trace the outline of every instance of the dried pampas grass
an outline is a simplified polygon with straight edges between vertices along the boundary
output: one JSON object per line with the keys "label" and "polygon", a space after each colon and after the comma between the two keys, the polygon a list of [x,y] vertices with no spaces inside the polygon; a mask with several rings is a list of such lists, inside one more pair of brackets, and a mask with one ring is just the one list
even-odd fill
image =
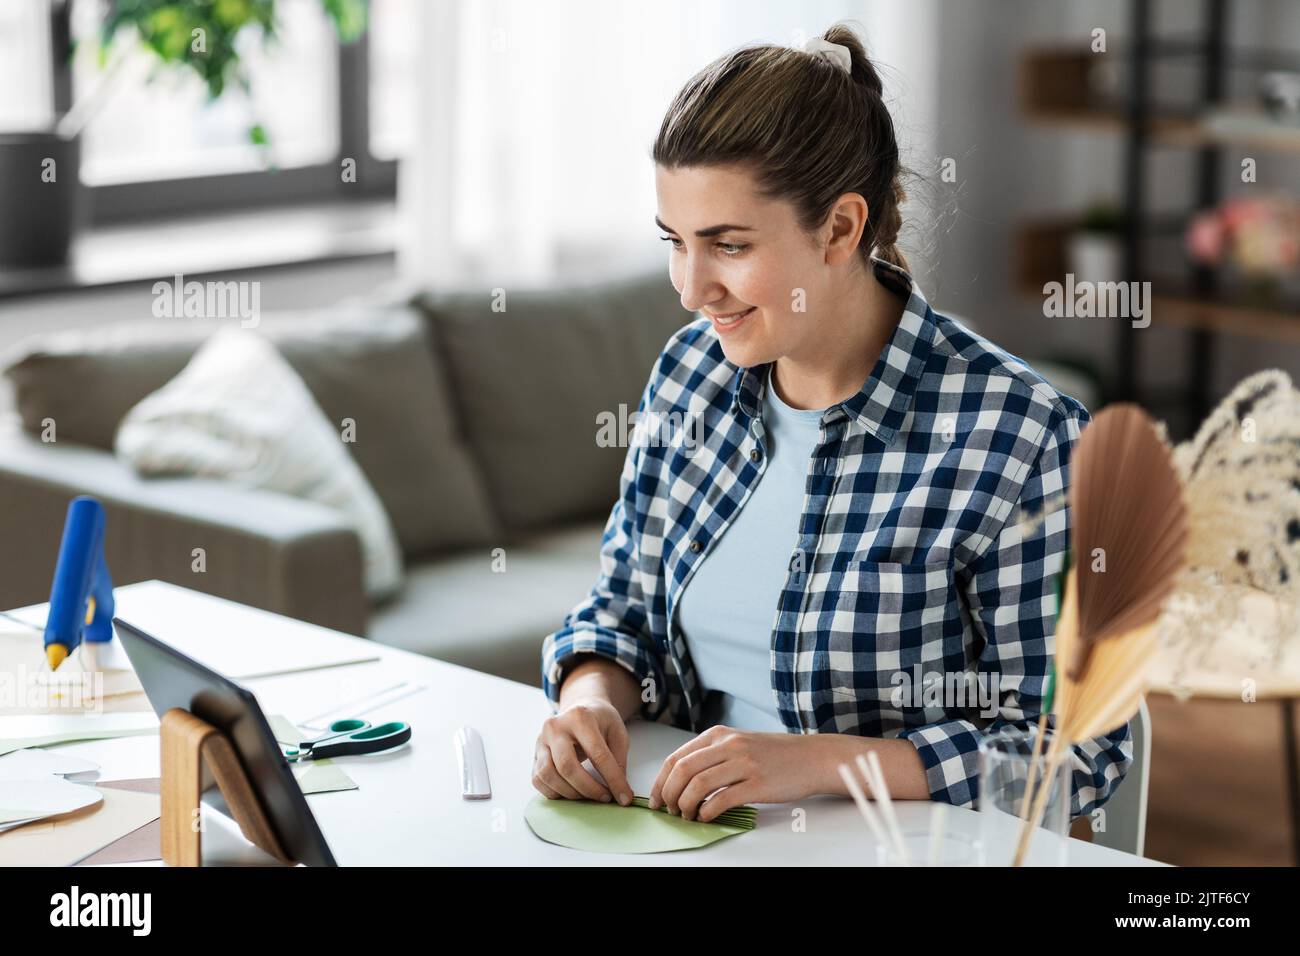
{"label": "dried pampas grass", "polygon": [[[1134,404],[1117,404],[1104,409],[1083,432],[1073,458],[1069,500],[1074,519],[1071,535],[1079,559],[1067,572],[1055,632],[1055,691],[1051,708],[1057,720],[1046,756],[1044,781],[1030,804],[1037,762],[1032,759],[1021,811],[1022,826],[1013,865],[1022,865],[1045,809],[1055,772],[1072,745],[1121,727],[1137,712],[1158,648],[1154,627],[1184,561],[1187,525],[1181,487],[1167,446],[1146,414]],[[1036,759],[1046,733],[1046,701],[1033,754]]]}

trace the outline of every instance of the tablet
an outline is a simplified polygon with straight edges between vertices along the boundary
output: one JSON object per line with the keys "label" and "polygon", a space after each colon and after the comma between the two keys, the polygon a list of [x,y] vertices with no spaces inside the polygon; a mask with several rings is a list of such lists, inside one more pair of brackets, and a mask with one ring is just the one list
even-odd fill
{"label": "tablet", "polygon": [[182,708],[226,733],[251,785],[252,789],[282,847],[291,858],[308,865],[327,866],[337,865],[294,775],[253,693],[116,616],[112,622],[153,709],[160,719],[170,709]]}

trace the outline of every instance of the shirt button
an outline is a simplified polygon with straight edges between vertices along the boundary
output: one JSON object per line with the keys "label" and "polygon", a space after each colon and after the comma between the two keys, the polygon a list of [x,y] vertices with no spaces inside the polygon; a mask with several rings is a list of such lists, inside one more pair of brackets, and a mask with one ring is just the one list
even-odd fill
{"label": "shirt button", "polygon": [[690,542],[690,549],[692,553],[699,553],[702,549],[702,543],[697,539]]}
{"label": "shirt button", "polygon": [[750,457],[751,461],[756,463],[760,461],[762,456],[760,449],[756,448],[751,450]]}

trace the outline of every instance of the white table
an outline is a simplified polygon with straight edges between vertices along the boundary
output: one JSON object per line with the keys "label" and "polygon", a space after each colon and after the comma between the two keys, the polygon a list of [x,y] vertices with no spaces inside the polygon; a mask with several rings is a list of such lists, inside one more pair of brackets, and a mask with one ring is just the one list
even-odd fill
{"label": "white table", "polygon": [[[415,731],[410,746],[389,754],[336,758],[360,789],[306,797],[338,862],[343,865],[792,865],[876,865],[875,843],[850,800],[821,795],[786,805],[759,805],[756,830],[695,851],[639,855],[589,854],[548,844],[531,834],[522,813],[535,792],[530,783],[533,749],[540,724],[551,712],[541,690],[158,582],[118,588],[119,615],[162,639],[221,620],[223,633],[211,639],[247,643],[250,652],[284,634],[310,628],[325,638],[353,641],[380,659],[306,672],[240,681],[255,692],[265,712],[303,722],[337,705],[345,705],[368,689],[408,681],[428,688],[364,714],[371,721],[405,720]],[[147,736],[63,745],[60,749],[98,762],[103,780],[159,776],[158,738]],[[663,758],[692,735],[667,726],[635,720],[630,725],[629,781],[637,792],[647,794]],[[484,738],[494,797],[485,801],[462,800],[453,739],[458,726],[473,725]],[[1073,839],[1069,841],[1070,865],[1126,866],[1159,865],[1152,861]],[[902,828],[924,830],[929,820],[929,801],[897,803]],[[950,828],[977,837],[979,813],[951,807]],[[1048,833],[1035,839],[1035,851],[1047,853]],[[804,831],[793,827],[796,807],[803,810]]]}

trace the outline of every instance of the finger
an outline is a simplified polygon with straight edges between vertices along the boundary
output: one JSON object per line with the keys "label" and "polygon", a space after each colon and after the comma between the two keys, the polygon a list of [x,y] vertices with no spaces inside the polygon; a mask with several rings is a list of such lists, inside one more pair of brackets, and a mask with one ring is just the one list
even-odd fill
{"label": "finger", "polygon": [[625,793],[627,797],[627,806],[631,803],[634,793],[626,774],[630,742],[626,724],[621,720],[611,720],[607,733],[607,741],[616,766],[616,775],[615,779],[605,778],[614,789],[615,794]]}
{"label": "finger", "polygon": [[698,813],[697,819],[701,822],[713,822],[720,815],[730,809],[750,803],[757,799],[758,784],[750,779],[726,787],[706,800]]}
{"label": "finger", "polygon": [[539,776],[535,774],[532,779],[532,783],[535,789],[548,799],[554,800],[557,799],[562,799],[561,794],[546,784]]}
{"label": "finger", "polygon": [[678,809],[683,819],[697,819],[699,808],[711,794],[720,789],[742,782],[746,777],[743,766],[736,760],[727,760],[695,774],[677,800]]}
{"label": "finger", "polygon": [[673,752],[665,759],[652,785],[649,797],[649,808],[657,809],[664,804],[662,790],[665,783],[675,767],[678,761],[691,753],[710,744],[714,736],[713,728],[693,738]]}
{"label": "finger", "polygon": [[606,740],[598,723],[593,719],[579,719],[573,729],[574,734],[586,755],[605,782],[605,787],[600,788],[602,793],[627,798],[619,800],[622,805],[629,805],[631,796],[623,769],[619,766]]}
{"label": "finger", "polygon": [[560,797],[566,799],[578,800],[582,799],[582,795],[566,782],[561,776],[554,763],[549,749],[543,747],[543,752],[539,756],[538,766],[535,772],[535,777]]}
{"label": "finger", "polygon": [[681,812],[680,798],[683,793],[697,775],[728,760],[730,753],[717,742],[694,752],[679,760],[665,782],[662,791],[664,803],[672,813],[677,814]]}
{"label": "finger", "polygon": [[584,768],[575,751],[573,742],[569,739],[561,738],[550,743],[551,758],[561,778],[585,798],[597,801],[608,802],[612,799],[606,789]]}

